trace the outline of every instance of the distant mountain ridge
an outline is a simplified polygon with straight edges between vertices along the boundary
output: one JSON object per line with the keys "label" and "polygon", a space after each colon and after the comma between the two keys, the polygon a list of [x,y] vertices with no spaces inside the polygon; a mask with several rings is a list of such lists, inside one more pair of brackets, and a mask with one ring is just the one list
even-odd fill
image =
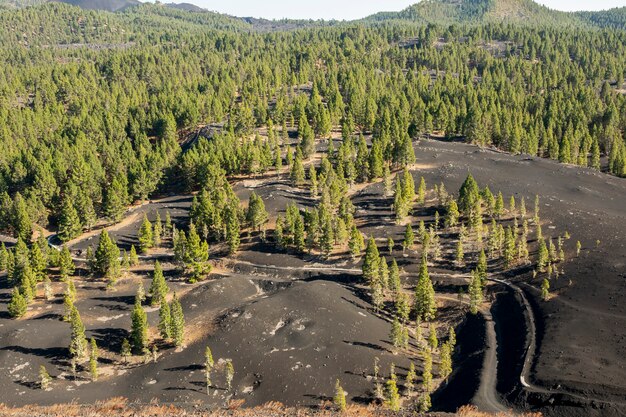
{"label": "distant mountain ridge", "polygon": [[530,0],[424,0],[398,12],[381,12],[365,18],[364,21],[374,22],[397,21],[406,21],[426,24],[431,23],[444,24],[501,23],[499,22],[533,25],[590,26],[626,29],[626,7],[596,12],[566,12],[554,10]]}
{"label": "distant mountain ridge", "polygon": [[[506,23],[538,26],[540,25],[597,28],[613,28],[626,30],[626,7],[594,12],[587,11],[573,12],[558,11],[539,4],[532,0],[423,0],[397,12],[380,12],[360,20],[361,23],[382,23],[390,21],[425,24],[465,24]],[[102,10],[112,12],[124,11],[130,7],[141,5],[140,0],[0,0],[0,7],[9,8],[33,6],[51,1],[67,3],[88,10]],[[263,30],[286,29],[312,25],[313,21],[289,19],[277,20],[231,16],[231,18]],[[191,13],[211,13],[207,10],[191,3],[160,3],[155,4]],[[337,20],[331,23],[338,24]]]}

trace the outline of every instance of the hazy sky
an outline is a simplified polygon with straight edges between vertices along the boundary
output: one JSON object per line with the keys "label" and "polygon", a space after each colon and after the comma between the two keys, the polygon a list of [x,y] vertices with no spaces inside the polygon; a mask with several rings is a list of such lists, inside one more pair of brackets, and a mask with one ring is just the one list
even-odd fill
{"label": "hazy sky", "polygon": [[[190,2],[210,10],[243,17],[283,18],[340,19],[354,19],[364,17],[379,11],[397,11],[417,2],[417,0],[160,0],[164,2]],[[599,10],[617,7],[626,6],[626,0],[536,0],[540,3],[559,10]]]}

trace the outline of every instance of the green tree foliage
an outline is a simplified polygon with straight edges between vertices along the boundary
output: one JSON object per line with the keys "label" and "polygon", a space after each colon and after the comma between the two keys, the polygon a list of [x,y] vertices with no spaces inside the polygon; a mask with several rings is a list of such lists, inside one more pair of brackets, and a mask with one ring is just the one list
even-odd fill
{"label": "green tree foliage", "polygon": [[98,245],[95,252],[94,261],[92,268],[92,272],[105,277],[110,280],[116,279],[120,272],[120,253],[119,249],[113,240],[109,236],[108,232],[104,229],[103,229],[100,235]]}
{"label": "green tree foliage", "polygon": [[136,298],[134,307],[131,313],[131,322],[130,343],[133,349],[136,354],[141,354],[147,346],[148,341],[148,337],[147,333],[148,329],[147,315],[139,299]]}
{"label": "green tree foliage", "polygon": [[368,241],[365,256],[362,267],[363,277],[367,282],[371,282],[379,278],[379,261],[380,257],[378,249],[375,241],[373,237],[369,237]]}
{"label": "green tree foliage", "polygon": [[69,199],[66,198],[63,202],[59,220],[58,235],[62,242],[66,242],[78,236],[82,230],[82,226],[77,212],[74,206]]}
{"label": "green tree foliage", "polygon": [[157,261],[155,261],[152,281],[150,286],[149,293],[151,297],[151,305],[155,306],[159,304],[166,303],[166,297],[169,290],[168,286],[165,280],[164,275],[160,263]]}
{"label": "green tree foliage", "polygon": [[85,357],[87,353],[87,340],[85,336],[85,327],[82,321],[80,314],[76,308],[77,307],[72,307],[70,314],[70,326],[71,330],[69,351],[73,362],[75,363]]}
{"label": "green tree foliage", "polygon": [[178,347],[182,346],[184,342],[185,325],[185,321],[183,312],[182,307],[179,300],[175,293],[174,294],[170,307],[171,319],[171,334],[175,344]]}
{"label": "green tree foliage", "polygon": [[338,411],[343,413],[346,409],[346,397],[345,392],[341,386],[339,381],[337,378],[335,386],[335,394],[333,398],[333,402]]}
{"label": "green tree foliage", "polygon": [[472,276],[469,287],[468,292],[470,300],[470,312],[476,315],[483,301],[483,297],[482,282],[480,274],[476,271],[472,271]]}
{"label": "green tree foliage", "polygon": [[154,243],[153,227],[151,223],[148,219],[146,214],[144,214],[142,223],[140,227],[138,236],[140,251],[145,254],[149,249],[153,247]]}
{"label": "green tree foliage", "polygon": [[397,413],[400,409],[401,405],[401,400],[395,379],[390,379],[386,382],[385,399],[385,405],[392,411]]}
{"label": "green tree foliage", "polygon": [[7,306],[8,314],[13,318],[19,318],[25,315],[28,305],[27,301],[18,288],[14,286],[11,296],[11,298]]}
{"label": "green tree foliage", "polygon": [[248,208],[246,214],[246,221],[250,226],[252,228],[260,231],[264,224],[268,221],[269,217],[264,204],[263,199],[253,192],[249,198]]}
{"label": "green tree foliage", "polygon": [[428,272],[427,259],[424,255],[421,262],[418,279],[415,290],[415,309],[417,317],[426,321],[434,319],[436,312],[435,292]]}

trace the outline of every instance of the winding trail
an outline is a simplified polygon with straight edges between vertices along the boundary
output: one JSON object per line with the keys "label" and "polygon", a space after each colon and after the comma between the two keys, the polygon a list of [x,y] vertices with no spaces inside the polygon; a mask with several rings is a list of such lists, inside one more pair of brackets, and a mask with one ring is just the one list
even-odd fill
{"label": "winding trail", "polygon": [[521,385],[528,391],[553,395],[558,394],[571,397],[583,401],[590,401],[607,404],[626,406],[626,402],[622,401],[606,400],[608,399],[593,396],[581,395],[565,390],[556,388],[550,389],[536,385],[530,380],[530,371],[536,355],[536,322],[532,308],[523,290],[518,286],[508,281],[492,277],[487,280],[502,284],[508,287],[520,296],[525,312],[525,317],[527,325],[527,330],[528,342],[525,352],[523,365],[519,380]]}

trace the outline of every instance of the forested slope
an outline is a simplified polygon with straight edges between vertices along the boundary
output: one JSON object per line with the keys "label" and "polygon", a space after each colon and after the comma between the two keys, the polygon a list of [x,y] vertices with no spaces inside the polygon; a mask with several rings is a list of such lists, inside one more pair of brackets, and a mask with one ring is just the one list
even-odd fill
{"label": "forested slope", "polygon": [[[198,186],[201,167],[211,162],[230,173],[247,172],[276,163],[276,144],[247,138],[254,126],[295,126],[302,141],[327,137],[332,127],[341,127],[346,140],[360,132],[373,132],[374,144],[359,154],[356,147],[346,157],[344,176],[360,174],[362,180],[379,175],[367,166],[381,151],[384,159],[398,164],[409,141],[423,134],[436,133],[518,153],[527,153],[600,169],[603,152],[609,157],[603,168],[617,175],[626,174],[624,135],[626,108],[622,87],[626,66],[626,33],[618,29],[594,30],[548,26],[541,28],[496,23],[444,26],[400,22],[375,25],[352,23],[259,31],[243,20],[209,12],[197,13],[148,4],[116,13],[88,11],[57,2],[39,6],[0,12],[0,148],[0,227],[3,232],[29,238],[35,224],[53,229],[79,218],[76,233],[102,217],[116,220],[127,205],[183,183],[188,190]],[[212,148],[197,147],[182,154],[177,132],[210,123],[225,123],[224,139]]]}

